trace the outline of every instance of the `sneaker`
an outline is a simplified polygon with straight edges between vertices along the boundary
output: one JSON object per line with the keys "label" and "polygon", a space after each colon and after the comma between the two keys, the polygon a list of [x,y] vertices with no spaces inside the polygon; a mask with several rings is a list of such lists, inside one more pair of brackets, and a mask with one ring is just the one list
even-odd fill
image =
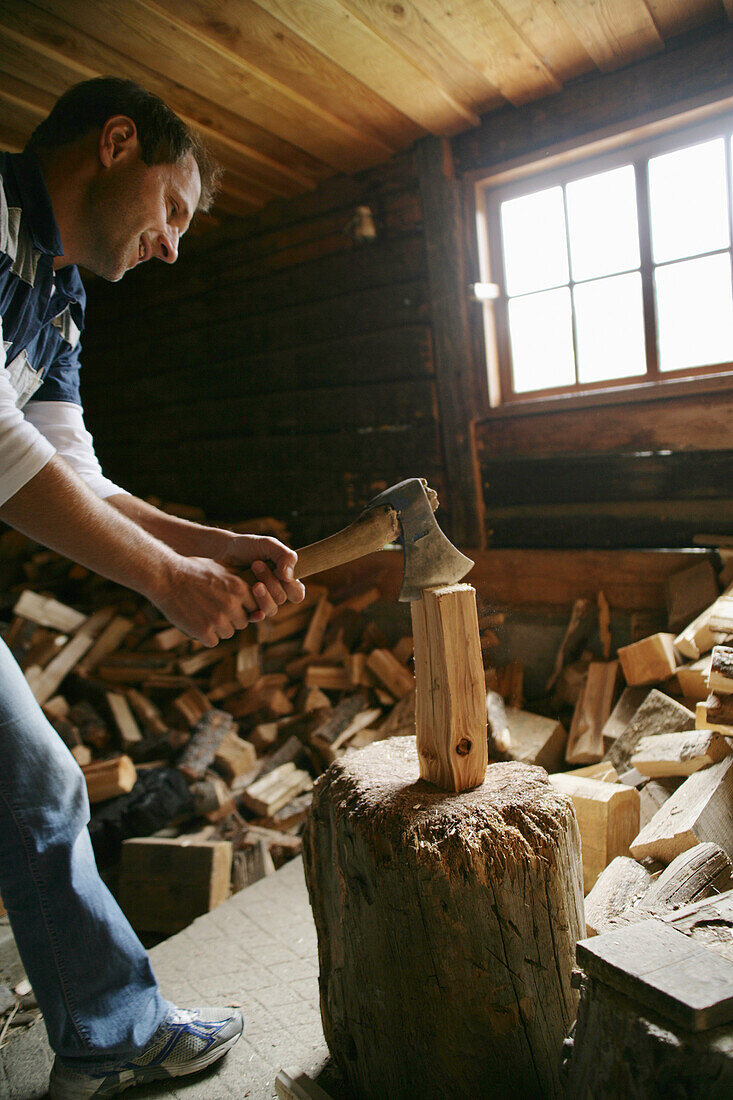
{"label": "sneaker", "polygon": [[56,1059],[52,1068],[49,1086],[49,1100],[84,1100],[88,1097],[111,1096],[141,1083],[192,1074],[208,1066],[223,1056],[240,1038],[243,1028],[243,1017],[239,1011],[213,1008],[199,1008],[189,1010],[175,1009],[141,1053],[132,1060],[83,1071],[73,1069]]}

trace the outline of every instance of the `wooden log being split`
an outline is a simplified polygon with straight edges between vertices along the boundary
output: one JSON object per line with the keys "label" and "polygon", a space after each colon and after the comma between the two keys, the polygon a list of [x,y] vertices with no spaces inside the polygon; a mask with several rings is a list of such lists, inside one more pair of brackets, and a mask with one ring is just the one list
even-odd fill
{"label": "wooden log being split", "polygon": [[488,763],[486,702],[475,593],[471,585],[457,584],[426,589],[421,598],[411,603],[415,656],[417,750],[420,760],[420,774],[422,778],[447,790],[460,791],[482,784]]}
{"label": "wooden log being split", "polygon": [[583,928],[577,824],[568,801],[556,795],[541,770],[512,762],[492,764],[481,786],[449,796],[417,778],[418,760],[414,739],[405,737],[376,744],[341,758],[318,780],[304,839],[305,872],[318,935],[322,1018],[329,1049],[354,1094],[365,1097],[420,1097],[424,1100],[559,1097],[562,1093],[558,1052],[576,1006],[570,983],[575,941]]}

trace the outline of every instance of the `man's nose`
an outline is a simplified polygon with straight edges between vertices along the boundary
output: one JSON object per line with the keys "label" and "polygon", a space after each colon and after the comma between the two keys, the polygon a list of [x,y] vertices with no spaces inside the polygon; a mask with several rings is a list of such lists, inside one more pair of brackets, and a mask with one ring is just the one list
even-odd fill
{"label": "man's nose", "polygon": [[179,235],[177,228],[173,227],[169,227],[166,231],[158,234],[155,241],[155,253],[158,258],[168,263],[173,263],[177,260]]}

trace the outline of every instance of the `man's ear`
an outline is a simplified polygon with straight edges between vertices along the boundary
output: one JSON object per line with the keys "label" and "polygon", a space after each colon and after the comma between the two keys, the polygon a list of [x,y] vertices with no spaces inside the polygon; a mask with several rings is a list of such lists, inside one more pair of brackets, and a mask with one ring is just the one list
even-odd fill
{"label": "man's ear", "polygon": [[109,118],[103,125],[99,141],[99,152],[100,160],[105,167],[109,167],[114,163],[118,162],[126,157],[137,148],[138,143],[136,127],[134,121],[127,116],[119,115]]}

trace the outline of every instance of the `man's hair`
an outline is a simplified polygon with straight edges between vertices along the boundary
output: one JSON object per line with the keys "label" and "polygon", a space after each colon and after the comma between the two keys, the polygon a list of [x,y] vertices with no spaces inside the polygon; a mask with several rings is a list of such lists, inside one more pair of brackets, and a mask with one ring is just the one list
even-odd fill
{"label": "man's hair", "polygon": [[185,124],[163,100],[132,81],[111,77],[99,77],[72,86],[58,99],[47,118],[32,132],[25,149],[52,148],[69,144],[93,129],[102,127],[107,120],[116,115],[126,115],[135,123],[143,161],[148,165],[179,162],[190,153],[198,165],[201,181],[201,195],[197,210],[209,210],[216,192],[221,174],[221,168],[199,136]]}

